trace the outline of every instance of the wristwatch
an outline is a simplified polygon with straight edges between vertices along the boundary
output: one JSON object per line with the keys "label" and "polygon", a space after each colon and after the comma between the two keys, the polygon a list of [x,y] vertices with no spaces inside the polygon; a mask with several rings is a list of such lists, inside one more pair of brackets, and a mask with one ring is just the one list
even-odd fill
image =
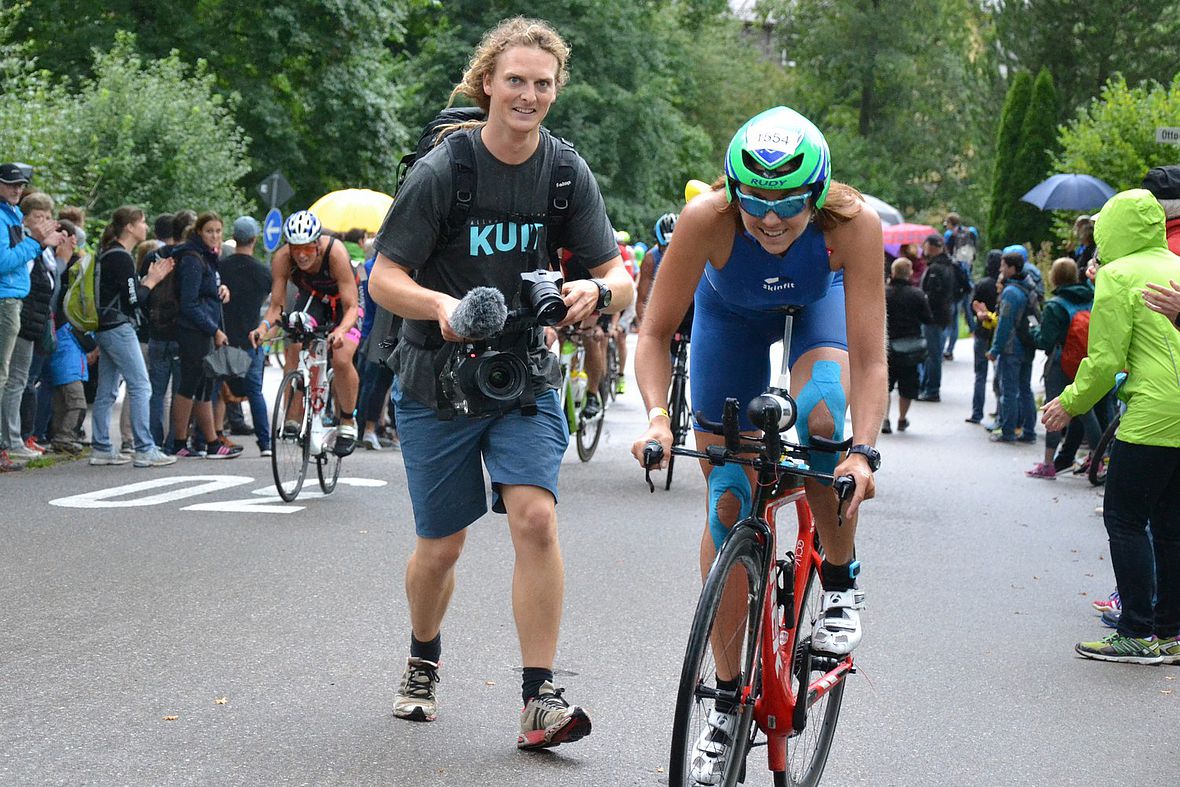
{"label": "wristwatch", "polygon": [[881,462],[881,456],[878,450],[872,446],[865,444],[858,444],[852,446],[847,453],[852,454],[859,454],[863,456],[867,459],[871,471],[875,473],[879,469]]}
{"label": "wristwatch", "polygon": [[608,285],[602,279],[591,279],[591,282],[597,286],[599,291],[598,299],[596,303],[595,310],[601,310],[607,308],[611,304],[612,298],[612,292]]}

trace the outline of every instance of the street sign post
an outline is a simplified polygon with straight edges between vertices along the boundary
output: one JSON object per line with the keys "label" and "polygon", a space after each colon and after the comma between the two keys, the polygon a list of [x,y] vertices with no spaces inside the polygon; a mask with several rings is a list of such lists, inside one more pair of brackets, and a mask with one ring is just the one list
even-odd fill
{"label": "street sign post", "polygon": [[281,173],[276,171],[264,179],[257,187],[257,191],[269,208],[279,207],[286,203],[294,194],[293,189]]}
{"label": "street sign post", "polygon": [[1155,130],[1155,141],[1159,144],[1171,144],[1180,145],[1180,127],[1157,127]]}
{"label": "street sign post", "polygon": [[282,223],[283,219],[282,214],[277,207],[272,207],[267,214],[263,226],[263,233],[264,247],[268,253],[272,253],[278,248],[282,235]]}

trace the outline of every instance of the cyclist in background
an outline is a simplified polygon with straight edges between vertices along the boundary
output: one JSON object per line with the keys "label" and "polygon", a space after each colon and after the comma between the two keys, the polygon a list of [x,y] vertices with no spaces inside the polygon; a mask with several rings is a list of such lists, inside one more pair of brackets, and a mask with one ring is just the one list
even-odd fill
{"label": "cyclist in background", "polygon": [[[657,245],[648,251],[644,258],[637,286],[636,322],[642,326],[644,312],[660,265],[671,241],[678,216],[673,213],[664,213],[653,226]],[[691,302],[676,331],[686,338],[690,337],[693,317],[693,306]]]}
{"label": "cyclist in background", "polygon": [[[601,412],[603,405],[598,394],[602,379],[606,372],[607,336],[619,315],[594,311],[583,320],[574,328],[582,337],[585,350],[585,369],[587,380],[587,393],[582,412],[583,417],[588,420],[593,419]],[[564,281],[569,283],[581,280],[593,281],[595,278],[578,257],[568,250],[563,250],[561,263]]]}
{"label": "cyclist in background", "polygon": [[[352,454],[357,438],[355,416],[359,379],[353,360],[360,341],[359,321],[360,313],[356,278],[346,246],[333,238],[324,237],[320,221],[311,211],[298,211],[290,215],[284,224],[284,236],[287,243],[276,252],[272,260],[272,287],[270,304],[259,326],[251,333],[251,341],[256,348],[277,324],[287,303],[287,312],[302,311],[311,314],[319,324],[333,326],[328,336],[335,391],[342,414],[333,451],[338,457]],[[284,373],[292,371],[297,367],[302,344],[288,343],[285,354]],[[295,285],[297,293],[289,305],[287,299],[288,283]]]}

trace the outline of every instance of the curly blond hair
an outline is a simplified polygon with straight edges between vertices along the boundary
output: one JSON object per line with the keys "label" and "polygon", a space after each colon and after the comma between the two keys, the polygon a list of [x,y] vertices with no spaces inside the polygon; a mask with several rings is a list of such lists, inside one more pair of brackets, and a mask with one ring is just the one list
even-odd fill
{"label": "curly blond hair", "polygon": [[475,50],[461,79],[451,92],[448,106],[459,96],[465,96],[486,112],[490,106],[490,98],[485,93],[483,87],[485,78],[493,74],[498,57],[509,48],[520,46],[540,49],[554,56],[557,61],[556,87],[559,91],[568,81],[569,75],[567,65],[570,53],[569,46],[549,23],[543,20],[517,16],[503,21],[485,33]]}

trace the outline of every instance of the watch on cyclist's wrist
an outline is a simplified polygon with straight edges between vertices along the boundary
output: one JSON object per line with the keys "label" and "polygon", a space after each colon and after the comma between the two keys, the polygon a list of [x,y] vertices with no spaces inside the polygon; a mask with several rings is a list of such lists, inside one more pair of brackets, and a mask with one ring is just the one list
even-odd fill
{"label": "watch on cyclist's wrist", "polygon": [[596,310],[601,310],[610,306],[612,299],[612,292],[606,282],[600,279],[591,279],[591,282],[597,286],[598,290],[598,298],[595,307]]}
{"label": "watch on cyclist's wrist", "polygon": [[858,444],[852,446],[847,453],[851,454],[859,454],[865,457],[869,465],[870,470],[875,473],[879,469],[881,462],[881,455],[874,447],[866,444]]}

